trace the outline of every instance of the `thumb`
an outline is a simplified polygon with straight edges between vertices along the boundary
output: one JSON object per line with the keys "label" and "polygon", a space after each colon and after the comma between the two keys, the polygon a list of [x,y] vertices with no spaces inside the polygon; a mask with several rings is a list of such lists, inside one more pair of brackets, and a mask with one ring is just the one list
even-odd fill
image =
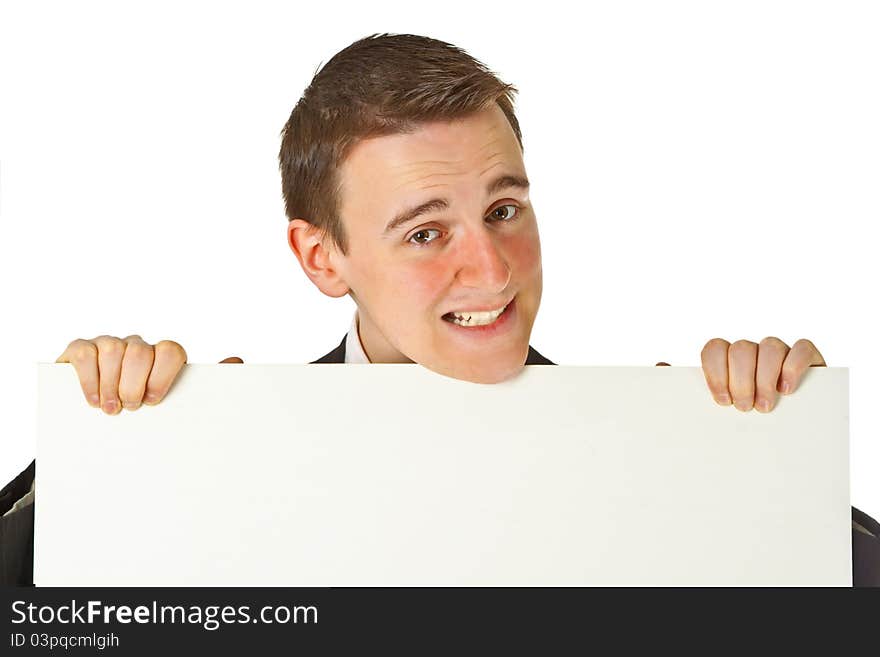
{"label": "thumb", "polygon": [[239,357],[235,356],[232,356],[220,361],[220,364],[243,364],[244,361]]}

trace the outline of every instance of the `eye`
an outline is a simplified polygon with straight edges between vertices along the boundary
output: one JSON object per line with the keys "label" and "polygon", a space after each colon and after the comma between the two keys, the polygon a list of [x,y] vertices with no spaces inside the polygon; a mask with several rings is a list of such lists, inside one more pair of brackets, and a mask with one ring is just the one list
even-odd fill
{"label": "eye", "polygon": [[[442,233],[440,229],[427,228],[423,228],[418,230],[409,237],[408,242],[416,246],[426,246],[436,240]],[[502,223],[509,222],[513,222],[518,216],[518,212],[520,209],[517,205],[505,204],[496,208],[490,213],[489,217]],[[430,233],[436,233],[436,236],[430,237]]]}
{"label": "eye", "polygon": [[[507,204],[505,205],[499,206],[493,210],[490,216],[503,222],[509,221],[515,217],[519,209],[516,205]],[[512,209],[512,213],[504,209],[508,208]],[[499,211],[502,211],[502,215],[498,215]]]}
{"label": "eye", "polygon": [[429,239],[424,239],[419,236],[425,236],[430,233],[437,233],[439,237],[440,230],[436,229],[420,229],[409,238],[409,241],[412,242],[415,240],[414,244],[420,245],[424,245],[432,242],[435,238]]}

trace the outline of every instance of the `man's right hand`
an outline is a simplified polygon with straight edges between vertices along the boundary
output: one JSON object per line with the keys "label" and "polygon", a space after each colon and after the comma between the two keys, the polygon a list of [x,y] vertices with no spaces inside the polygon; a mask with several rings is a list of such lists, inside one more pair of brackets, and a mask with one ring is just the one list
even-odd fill
{"label": "man's right hand", "polygon": [[[129,410],[135,410],[143,404],[152,405],[158,404],[166,396],[187,358],[186,352],[180,344],[166,339],[153,345],[146,342],[138,334],[124,338],[102,335],[91,340],[77,339],[71,342],[55,363],[72,363],[79,378],[81,387],[88,403],[93,407],[99,407],[109,415],[118,414],[123,407]],[[229,357],[220,363],[243,363],[239,357]]]}

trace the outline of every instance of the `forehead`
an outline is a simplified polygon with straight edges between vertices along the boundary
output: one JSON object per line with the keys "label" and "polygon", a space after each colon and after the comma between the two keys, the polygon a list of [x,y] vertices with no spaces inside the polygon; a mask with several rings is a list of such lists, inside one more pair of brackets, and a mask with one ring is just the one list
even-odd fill
{"label": "forehead", "polygon": [[482,175],[490,175],[503,167],[518,172],[524,171],[519,143],[501,108],[494,103],[491,107],[463,119],[425,123],[411,133],[389,135],[363,140],[354,147],[341,167],[340,178],[344,207],[353,194],[361,194],[369,190],[370,200],[386,204],[405,194],[432,186],[452,184],[457,180],[474,178],[475,182]]}

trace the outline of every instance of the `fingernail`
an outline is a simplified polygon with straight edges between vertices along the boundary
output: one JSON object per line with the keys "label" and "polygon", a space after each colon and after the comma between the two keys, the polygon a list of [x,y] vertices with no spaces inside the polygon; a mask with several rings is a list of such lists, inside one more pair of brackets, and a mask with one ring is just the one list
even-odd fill
{"label": "fingernail", "polygon": [[95,394],[93,394],[88,396],[88,401],[93,407],[97,407],[100,403],[100,399],[99,395]]}
{"label": "fingernail", "polygon": [[768,412],[770,409],[770,402],[767,400],[760,400],[758,403],[758,408],[763,412]]}
{"label": "fingernail", "polygon": [[144,403],[156,403],[158,400],[158,395],[154,393],[146,393],[143,399]]}
{"label": "fingernail", "polygon": [[731,401],[729,395],[725,394],[720,394],[718,397],[718,402],[721,404],[725,405],[729,405]]}
{"label": "fingernail", "polygon": [[116,401],[112,399],[104,401],[103,410],[108,413],[115,413],[117,406]]}
{"label": "fingernail", "polygon": [[741,411],[746,411],[750,410],[751,406],[746,402],[741,402],[737,404],[736,403],[736,408]]}
{"label": "fingernail", "polygon": [[788,381],[784,381],[781,388],[781,392],[784,394],[787,394],[791,392],[791,385]]}
{"label": "fingernail", "polygon": [[138,408],[139,404],[132,402],[125,402],[124,404],[123,402],[123,407],[128,410],[134,410]]}

